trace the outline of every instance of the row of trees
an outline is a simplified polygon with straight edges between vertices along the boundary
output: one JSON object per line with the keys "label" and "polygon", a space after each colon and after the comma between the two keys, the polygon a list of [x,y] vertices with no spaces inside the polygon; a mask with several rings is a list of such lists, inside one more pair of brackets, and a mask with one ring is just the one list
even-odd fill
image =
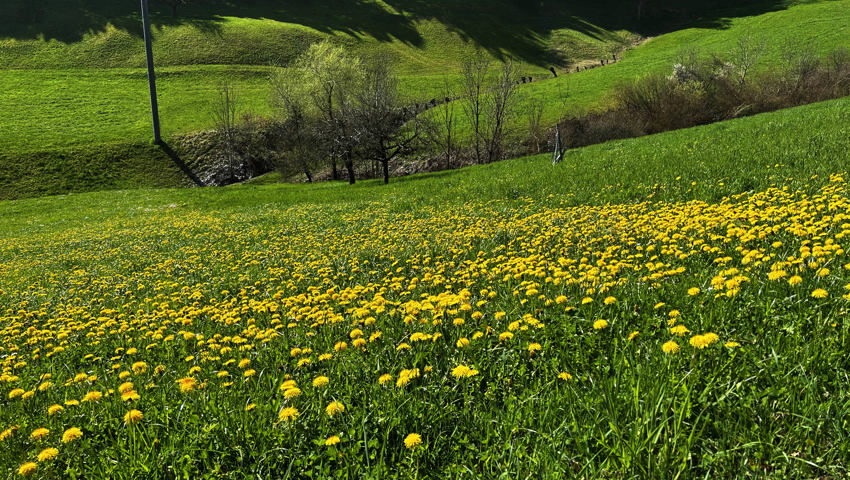
{"label": "row of trees", "polygon": [[[442,100],[429,105],[405,105],[399,91],[399,81],[389,58],[383,54],[361,59],[329,41],[312,45],[291,67],[272,78],[272,100],[276,113],[276,126],[281,130],[278,152],[278,169],[286,175],[303,173],[310,182],[317,170],[329,170],[333,179],[339,179],[343,169],[350,183],[356,182],[358,168],[379,170],[386,184],[389,180],[391,162],[405,154],[419,153],[424,156],[442,156],[448,169],[463,145],[471,145],[477,164],[499,160],[503,154],[508,122],[514,113],[517,70],[513,62],[507,61],[494,73],[488,56],[482,52],[475,53],[464,66],[463,92],[460,96],[446,81]],[[459,102],[470,125],[470,137],[458,138],[459,117],[454,110]]]}

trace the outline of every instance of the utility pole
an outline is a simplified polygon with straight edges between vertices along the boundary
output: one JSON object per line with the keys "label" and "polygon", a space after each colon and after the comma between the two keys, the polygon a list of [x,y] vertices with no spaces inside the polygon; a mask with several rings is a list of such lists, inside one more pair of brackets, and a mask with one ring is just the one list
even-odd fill
{"label": "utility pole", "polygon": [[155,144],[160,144],[161,140],[156,91],[155,76],[153,63],[152,46],[150,28],[150,24],[148,14],[148,4],[147,0],[141,0],[142,15],[147,64],[147,68],[149,87],[150,92],[151,110]]}

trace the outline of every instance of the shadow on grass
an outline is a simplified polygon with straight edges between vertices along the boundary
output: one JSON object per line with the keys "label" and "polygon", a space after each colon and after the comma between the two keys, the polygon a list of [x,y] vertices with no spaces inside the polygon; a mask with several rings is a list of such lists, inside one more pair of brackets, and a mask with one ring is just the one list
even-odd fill
{"label": "shadow on grass", "polygon": [[[791,0],[712,0],[697,2],[690,0],[600,0],[593,2],[569,2],[560,0],[385,0],[381,3],[371,0],[292,1],[288,0],[195,0],[188,5],[179,7],[176,18],[171,16],[171,8],[160,0],[151,0],[150,7],[154,26],[191,25],[201,30],[214,33],[220,30],[221,18],[227,16],[274,20],[304,25],[326,33],[345,33],[356,37],[367,35],[384,42],[397,40],[414,47],[423,47],[424,40],[417,30],[416,21],[424,19],[438,20],[465,40],[481,46],[497,56],[512,56],[521,60],[544,63],[554,54],[545,49],[550,31],[559,28],[571,29],[598,39],[605,39],[607,30],[627,30],[646,35],[655,35],[687,26],[710,28],[727,28],[734,17],[754,15],[785,8]],[[141,35],[139,2],[127,0],[3,0],[0,4],[0,38],[59,40],[63,42],[78,42],[85,34],[102,32],[108,23],[135,35]]]}
{"label": "shadow on grass", "polygon": [[181,169],[197,186],[202,187],[207,186],[189,167],[180,157],[165,141],[161,141],[158,145],[164,153],[170,157],[177,167]]}

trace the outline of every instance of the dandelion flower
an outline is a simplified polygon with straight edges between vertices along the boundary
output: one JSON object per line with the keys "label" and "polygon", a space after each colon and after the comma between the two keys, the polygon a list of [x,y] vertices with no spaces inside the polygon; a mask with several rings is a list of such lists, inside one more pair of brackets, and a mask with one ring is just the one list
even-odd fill
{"label": "dandelion flower", "polygon": [[333,416],[337,414],[345,411],[345,408],[343,404],[337,401],[331,401],[326,408],[326,412],[328,416]]}
{"label": "dandelion flower", "polygon": [[687,292],[689,296],[694,296],[699,294],[701,290],[697,287],[693,287],[689,289],[688,290]]}
{"label": "dandelion flower", "polygon": [[798,284],[802,283],[802,279],[800,276],[796,275],[791,277],[788,281],[789,284],[793,286],[798,285]]}
{"label": "dandelion flower", "polygon": [[37,428],[31,433],[30,437],[35,440],[40,440],[47,436],[49,434],[49,430],[46,428]]}
{"label": "dandelion flower", "polygon": [[325,386],[329,383],[329,378],[326,376],[319,376],[314,379],[312,383],[313,387],[318,388]]}
{"label": "dandelion flower", "polygon": [[600,330],[604,329],[609,325],[607,321],[608,320],[601,319],[597,320],[593,323],[593,328],[596,330]]}
{"label": "dandelion flower", "polygon": [[298,387],[294,387],[288,389],[284,391],[284,397],[288,399],[296,397],[301,395],[301,391]]}
{"label": "dandelion flower", "polygon": [[124,421],[126,425],[134,424],[140,422],[143,418],[143,413],[136,409],[134,409],[127,412],[124,417]]}
{"label": "dandelion flower", "polygon": [[572,379],[572,375],[566,372],[561,372],[560,374],[559,372],[558,378],[564,381],[568,381]]}
{"label": "dandelion flower", "polygon": [[83,436],[83,432],[77,427],[72,427],[64,431],[62,438],[62,443],[69,443],[75,441]]}
{"label": "dandelion flower", "polygon": [[407,449],[412,450],[418,446],[422,444],[422,436],[416,433],[410,433],[404,440],[404,444]]}
{"label": "dandelion flower", "polygon": [[48,416],[52,416],[60,413],[65,409],[61,405],[55,404],[48,407]]}
{"label": "dandelion flower", "polygon": [[811,293],[812,298],[820,299],[827,298],[829,294],[828,293],[825,289],[818,288]]}
{"label": "dandelion flower", "polygon": [[538,343],[530,343],[528,347],[529,354],[533,354],[538,351],[542,351],[542,346]]}
{"label": "dandelion flower", "polygon": [[51,447],[43,450],[39,453],[37,457],[39,462],[45,462],[50,460],[54,458],[59,455],[59,450],[55,448]]}
{"label": "dandelion flower", "polygon": [[499,341],[504,342],[504,341],[508,341],[512,339],[514,335],[510,332],[501,332],[499,336]]}
{"label": "dandelion flower", "polygon": [[326,439],[325,440],[324,444],[329,447],[332,446],[336,445],[341,442],[339,441],[341,440],[339,436],[335,435],[331,436]]}
{"label": "dandelion flower", "polygon": [[640,334],[640,332],[636,330],[631,332],[628,337],[628,341],[630,342]]}
{"label": "dandelion flower", "polygon": [[476,370],[464,365],[460,365],[454,368],[453,368],[451,373],[454,377],[459,379],[464,378],[469,378],[474,376],[480,373]]}
{"label": "dandelion flower", "polygon": [[683,336],[690,332],[689,328],[688,330],[684,325],[677,325],[669,329],[671,334],[679,336]]}
{"label": "dandelion flower", "polygon": [[728,348],[735,348],[740,347],[740,344],[737,342],[733,341],[729,341],[725,343],[724,346]]}
{"label": "dandelion flower", "polygon": [[81,400],[82,403],[91,402],[97,402],[102,399],[103,395],[102,392],[98,391],[91,391],[86,394]]}
{"label": "dandelion flower", "polygon": [[668,354],[677,353],[680,349],[679,345],[675,342],[671,340],[663,344],[662,348],[663,352]]}
{"label": "dandelion flower", "polygon": [[134,373],[138,374],[142,374],[146,372],[148,367],[146,363],[143,361],[139,361],[132,364],[132,369]]}
{"label": "dandelion flower", "polygon": [[197,380],[192,377],[185,377],[180,379],[176,380],[180,387],[181,392],[186,393],[193,391],[197,385]]}
{"label": "dandelion flower", "polygon": [[617,303],[617,299],[613,296],[608,296],[603,301],[605,305],[611,305]]}
{"label": "dandelion flower", "polygon": [[243,376],[246,378],[248,378],[254,376],[256,373],[257,372],[253,369],[248,369],[243,372]]}
{"label": "dandelion flower", "polygon": [[384,374],[379,377],[379,384],[382,385],[392,381],[393,377],[392,375],[388,374]]}
{"label": "dandelion flower", "polygon": [[690,345],[701,350],[709,345],[709,341],[705,336],[701,335],[694,335],[689,341]]}
{"label": "dandelion flower", "polygon": [[124,383],[123,383],[119,386],[118,391],[123,394],[124,393],[134,390],[134,384],[131,382],[126,382]]}
{"label": "dandelion flower", "polygon": [[13,399],[22,396],[25,392],[26,391],[20,388],[14,388],[8,395],[8,399]]}
{"label": "dandelion flower", "polygon": [[37,464],[34,462],[28,462],[21,465],[18,470],[18,474],[22,476],[28,476],[34,473],[37,469]]}
{"label": "dandelion flower", "polygon": [[293,407],[285,407],[280,410],[279,415],[279,421],[291,421],[295,419],[299,414],[298,410]]}

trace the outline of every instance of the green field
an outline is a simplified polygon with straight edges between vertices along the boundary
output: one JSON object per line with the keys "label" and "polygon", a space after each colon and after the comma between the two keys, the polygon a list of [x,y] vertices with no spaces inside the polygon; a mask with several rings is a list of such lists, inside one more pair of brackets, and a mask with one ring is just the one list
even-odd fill
{"label": "green field", "polygon": [[850,231],[846,152],[850,146],[850,100],[842,99],[738,120],[576,150],[555,166],[546,155],[399,179],[390,184],[245,185],[214,189],[124,190],[0,202],[0,404],[0,472],[7,476],[114,478],[187,476],[309,478],[347,477],[412,478],[842,478],[848,470],[848,324],[850,262],[843,248]]}
{"label": "green field", "polygon": [[[398,59],[404,98],[413,103],[441,96],[444,79],[456,84],[461,61],[478,44],[497,57],[509,55],[523,62],[522,71],[540,80],[552,76],[544,70],[553,63],[593,59],[619,51],[641,36],[661,34],[620,55],[620,63],[520,87],[519,130],[530,97],[541,98],[545,105],[543,124],[553,124],[561,112],[561,96],[568,95],[568,112],[581,112],[607,104],[606,96],[618,82],[669,69],[678,53],[695,46],[705,53],[725,53],[741,35],[749,33],[765,40],[770,47],[760,67],[765,69],[780,59],[785,42],[810,46],[822,54],[846,42],[848,0],[795,4],[765,4],[696,12],[680,5],[675,18],[660,17],[643,24],[635,22],[632,12],[610,6],[570,7],[545,16],[547,5],[536,11],[505,2],[488,3],[488,17],[469,20],[482,4],[411,2],[366,3],[342,7],[351,25],[347,27],[333,14],[311,7],[281,6],[257,0],[239,16],[225,4],[182,8],[173,20],[166,10],[154,14],[160,112],[165,137],[211,127],[211,104],[221,83],[234,84],[244,111],[269,116],[268,77],[274,65],[285,65],[311,42],[329,35],[360,54],[383,49]],[[11,182],[25,166],[52,162],[54,171],[79,171],[67,159],[82,154],[94,165],[107,164],[116,148],[144,152],[133,160],[144,170],[154,170],[162,154],[145,147],[151,138],[142,42],[138,35],[138,14],[126,6],[114,5],[98,9],[76,3],[67,11],[46,2],[28,25],[20,22],[30,14],[23,2],[8,2],[0,29],[0,104],[6,106],[0,148],[0,189],[18,196],[119,187],[133,182],[95,181],[100,175],[92,169],[84,172],[93,179],[76,184],[66,181],[60,189],[38,169],[30,169],[32,189],[16,188]],[[178,185],[153,177],[148,186]],[[678,30],[683,21],[697,27]],[[510,33],[498,26],[512,24]],[[467,128],[461,118],[461,138]]]}

